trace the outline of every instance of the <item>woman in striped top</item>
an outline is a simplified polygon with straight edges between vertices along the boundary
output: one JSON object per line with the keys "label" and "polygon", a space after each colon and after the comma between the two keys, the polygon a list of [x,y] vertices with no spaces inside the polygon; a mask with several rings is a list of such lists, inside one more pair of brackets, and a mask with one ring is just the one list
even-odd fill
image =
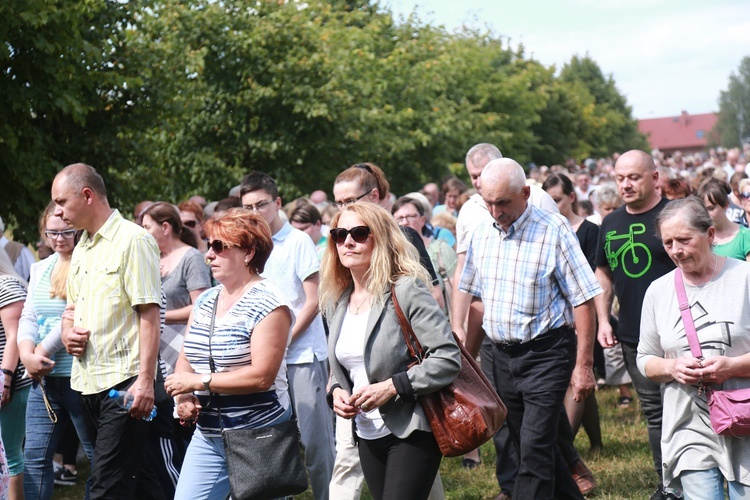
{"label": "woman in striped top", "polygon": [[23,378],[24,368],[18,357],[17,338],[18,324],[26,294],[26,283],[16,272],[10,259],[4,250],[0,250],[0,350],[2,354],[2,371],[5,376],[0,411],[0,426],[2,430],[2,440],[5,446],[10,476],[9,500],[23,499],[23,474],[24,466],[22,446],[25,434],[25,411],[31,380]]}
{"label": "woman in striped top", "polygon": [[[73,357],[63,349],[60,339],[60,325],[66,305],[66,285],[70,261],[75,244],[75,230],[58,217],[53,215],[54,203],[50,203],[42,214],[39,224],[42,237],[55,253],[32,266],[28,293],[19,324],[18,345],[20,356],[34,382],[28,400],[26,412],[26,423],[35,431],[27,436],[25,451],[25,468],[24,487],[26,499],[48,499],[52,497],[54,486],[53,455],[68,424],[71,420],[89,460],[93,454],[92,444],[86,427],[79,393],[70,388],[70,379]],[[48,412],[44,398],[44,391],[52,413]]]}
{"label": "woman in striped top", "polygon": [[260,428],[286,421],[292,416],[284,360],[286,348],[290,341],[293,313],[282,293],[273,285],[260,277],[273,246],[269,226],[262,218],[245,209],[230,209],[227,213],[206,223],[203,229],[210,240],[206,257],[210,262],[213,277],[221,284],[206,291],[198,298],[190,315],[184,344],[174,374],[167,376],[165,387],[170,396],[177,397],[177,412],[182,422],[188,423],[197,420],[197,427],[185,457],[174,499],[225,499],[229,493],[228,475],[220,428]]}

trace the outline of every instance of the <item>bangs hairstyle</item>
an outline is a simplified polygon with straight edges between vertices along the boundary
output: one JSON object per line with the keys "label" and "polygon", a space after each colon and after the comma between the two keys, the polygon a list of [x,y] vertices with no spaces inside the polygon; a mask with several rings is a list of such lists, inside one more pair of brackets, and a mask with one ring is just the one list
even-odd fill
{"label": "bangs hairstyle", "polygon": [[[382,306],[384,301],[384,295],[390,285],[395,284],[398,279],[404,276],[414,277],[424,282],[428,289],[432,287],[430,277],[420,262],[416,248],[409,243],[394,219],[384,208],[372,203],[355,203],[344,208],[335,215],[330,228],[337,228],[342,214],[348,212],[354,212],[371,231],[370,236],[373,248],[370,265],[366,275],[366,288],[377,305]],[[326,251],[321,264],[320,308],[328,315],[332,314],[338,301],[353,284],[350,270],[342,265],[338,256],[337,246],[332,237],[328,238]]]}
{"label": "bangs hairstyle", "polygon": [[729,195],[732,191],[731,186],[726,182],[716,179],[711,179],[703,184],[697,191],[697,195],[701,200],[706,199],[712,204],[725,209],[729,206]]}
{"label": "bangs hairstyle", "polygon": [[352,166],[340,173],[334,181],[334,185],[345,182],[355,182],[365,193],[369,193],[374,189],[378,189],[378,198],[381,202],[386,196],[389,191],[389,184],[383,171],[376,165],[367,161],[366,163],[359,163]]}
{"label": "bangs hairstyle", "polygon": [[692,229],[702,234],[708,233],[709,228],[713,226],[709,213],[702,200],[692,195],[685,198],[673,200],[669,202],[656,218],[656,231],[657,235],[661,240],[661,227],[664,222],[676,216],[680,216]]}
{"label": "bangs hairstyle", "polygon": [[187,245],[197,248],[197,242],[194,234],[182,224],[178,209],[174,205],[164,202],[156,202],[151,205],[141,212],[141,219],[147,215],[157,224],[161,226],[165,221],[171,228],[173,237],[177,238]]}
{"label": "bangs hairstyle", "polygon": [[204,218],[203,209],[196,202],[188,200],[181,203],[177,206],[178,210],[182,212],[189,212],[193,214],[198,222],[201,223]]}
{"label": "bangs hairstyle", "polygon": [[204,233],[212,239],[218,239],[229,245],[237,247],[246,252],[254,254],[247,265],[257,273],[262,273],[273,248],[270,226],[262,217],[247,209],[241,208],[233,208],[217,217],[208,219],[204,225]]}
{"label": "bangs hairstyle", "polygon": [[[67,278],[69,273],[70,263],[70,259],[60,259],[53,272],[50,278],[50,287],[49,292],[50,298],[57,298],[67,300]],[[46,228],[47,220],[54,215],[56,204],[54,201],[49,203],[47,207],[41,213],[39,221],[39,228],[42,240],[47,243]],[[74,240],[74,245],[78,238],[78,231]]]}

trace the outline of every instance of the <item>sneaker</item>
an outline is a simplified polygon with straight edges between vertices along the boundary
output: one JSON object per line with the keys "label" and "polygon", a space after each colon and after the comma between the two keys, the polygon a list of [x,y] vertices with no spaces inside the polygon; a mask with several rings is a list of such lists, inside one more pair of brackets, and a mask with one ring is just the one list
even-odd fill
{"label": "sneaker", "polygon": [[631,398],[623,396],[618,399],[618,403],[617,404],[618,408],[623,409],[628,408],[631,404],[632,401]]}
{"label": "sneaker", "polygon": [[77,471],[71,471],[63,467],[59,470],[55,472],[54,484],[64,486],[75,486],[77,478]]}

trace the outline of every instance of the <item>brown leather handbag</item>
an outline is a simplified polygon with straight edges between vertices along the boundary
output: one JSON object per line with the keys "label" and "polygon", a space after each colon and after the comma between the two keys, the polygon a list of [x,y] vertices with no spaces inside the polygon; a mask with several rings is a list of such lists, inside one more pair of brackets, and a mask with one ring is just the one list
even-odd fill
{"label": "brown leather handbag", "polygon": [[[476,448],[491,439],[504,422],[507,415],[507,409],[497,393],[457,336],[452,333],[461,351],[461,369],[455,381],[440,390],[418,397],[424,412],[430,423],[434,436],[443,455],[449,457],[460,456]],[[421,363],[425,357],[424,351],[410,324],[399,305],[395,291],[395,286],[391,285],[391,296],[409,353],[415,361],[411,363],[410,367]]]}

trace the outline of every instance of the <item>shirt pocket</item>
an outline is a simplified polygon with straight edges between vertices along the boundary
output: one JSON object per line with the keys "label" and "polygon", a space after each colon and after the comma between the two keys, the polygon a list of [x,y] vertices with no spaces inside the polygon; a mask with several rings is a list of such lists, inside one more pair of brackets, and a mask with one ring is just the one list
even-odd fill
{"label": "shirt pocket", "polygon": [[119,263],[106,263],[98,266],[97,271],[99,279],[96,285],[97,295],[103,298],[110,299],[119,299],[121,295],[122,291],[120,271],[120,267]]}

